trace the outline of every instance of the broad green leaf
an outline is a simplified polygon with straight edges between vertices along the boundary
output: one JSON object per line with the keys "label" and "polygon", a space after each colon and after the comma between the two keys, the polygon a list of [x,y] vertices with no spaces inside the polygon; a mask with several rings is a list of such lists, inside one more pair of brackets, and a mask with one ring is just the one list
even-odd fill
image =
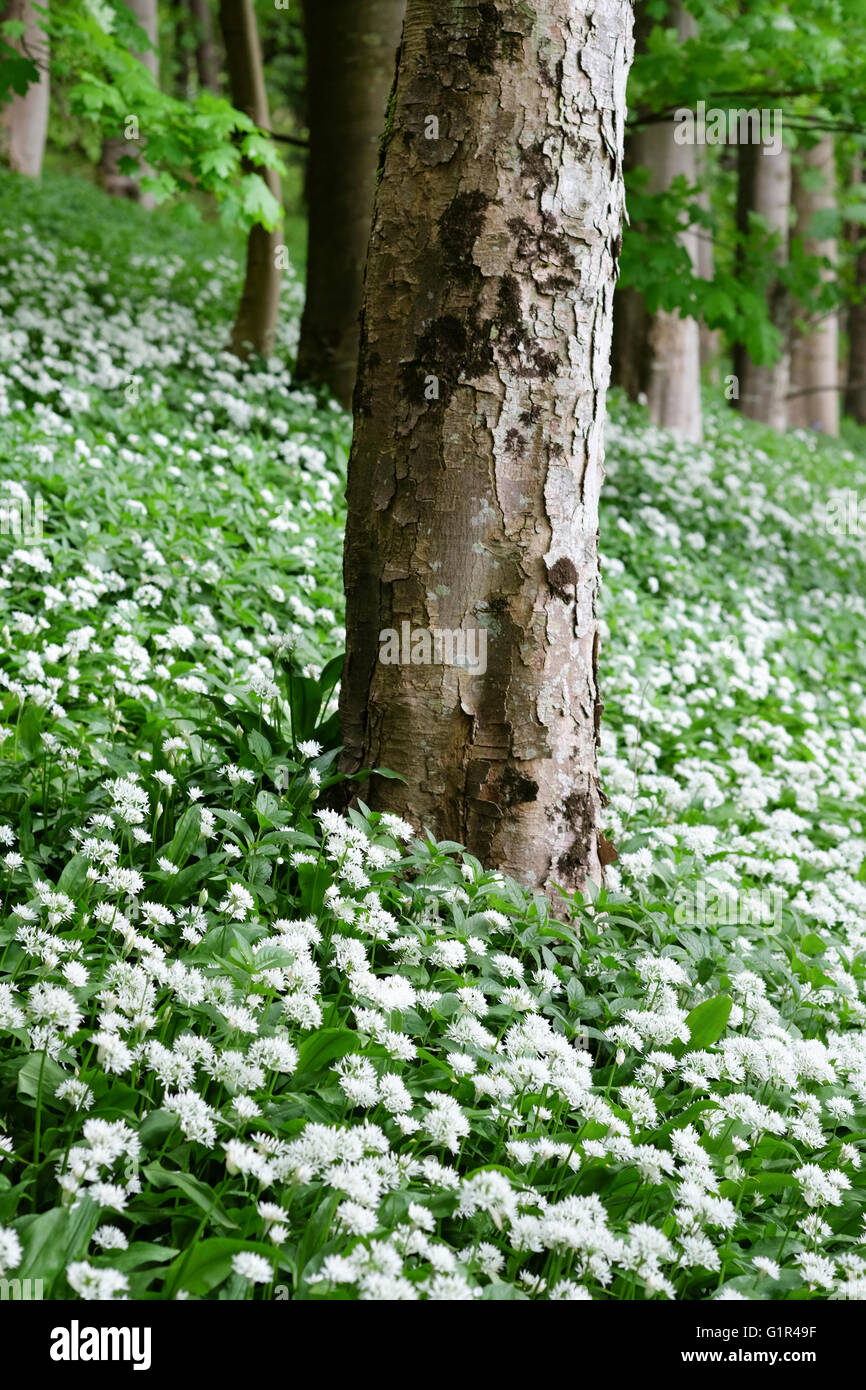
{"label": "broad green leaf", "polygon": [[724,1032],[731,1012],[733,1002],[730,996],[720,995],[705,1001],[690,1012],[686,1020],[690,1034],[689,1048],[698,1050],[708,1048],[720,1038]]}
{"label": "broad green leaf", "polygon": [[142,1169],[143,1175],[150,1185],[158,1190],[175,1187],[182,1192],[199,1207],[208,1213],[210,1219],[214,1224],[234,1229],[238,1225],[222,1209],[213,1190],[187,1172],[167,1170],[157,1163],[153,1163]]}

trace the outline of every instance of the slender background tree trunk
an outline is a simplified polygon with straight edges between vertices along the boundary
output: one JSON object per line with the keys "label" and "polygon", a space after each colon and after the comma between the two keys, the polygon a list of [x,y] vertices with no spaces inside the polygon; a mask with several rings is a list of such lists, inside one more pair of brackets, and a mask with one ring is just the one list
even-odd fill
{"label": "slender background tree trunk", "polygon": [[[812,428],[833,436],[838,435],[840,414],[839,375],[838,313],[833,312],[818,319],[804,332],[795,329],[792,342],[791,363],[791,392],[788,417],[791,428]],[[828,257],[835,264],[837,252],[836,239],[817,239],[809,234],[815,214],[836,204],[836,179],[833,135],[824,135],[813,148],[802,152],[800,165],[794,167],[793,198],[796,218],[794,233],[803,238],[805,254]],[[810,175],[821,175],[821,187],[812,188]]]}
{"label": "slender background tree trunk", "polygon": [[[700,368],[708,372],[710,380],[717,384],[719,377],[719,361],[723,346],[722,333],[717,329],[711,329],[701,320],[699,326],[700,350]],[[702,228],[695,232],[697,247],[697,273],[702,280],[712,281],[715,273],[715,249],[711,234],[707,229]],[[696,200],[704,211],[709,212],[711,208],[710,190],[707,185],[710,167],[706,147],[698,150],[697,172],[702,188]]]}
{"label": "slender background tree trunk", "polygon": [[189,100],[193,93],[192,75],[193,57],[190,45],[192,21],[186,0],[172,0],[171,6],[172,36],[172,59],[175,94],[180,100]]}
{"label": "slender background tree trunk", "polygon": [[[762,145],[742,144],[738,150],[738,225],[741,233],[748,233],[750,212],[760,214],[768,232],[780,238],[772,254],[775,265],[781,267],[787,264],[791,194],[791,153],[785,146],[776,154],[766,154]],[[734,403],[744,415],[782,431],[787,428],[791,362],[789,345],[790,309],[788,294],[777,278],[768,287],[768,305],[771,322],[780,332],[783,342],[783,354],[773,365],[757,364],[751,359],[742,343],[734,347],[734,369],[739,385],[739,399]]]}
{"label": "slender background tree trunk", "polygon": [[[626,77],[631,57],[631,6],[624,0],[539,0],[535,5],[409,1],[367,266],[346,537],[347,653],[341,696],[345,772],[384,765],[407,779],[364,782],[364,801],[467,845],[480,859],[538,886],[576,888],[601,875],[598,842],[597,530],[616,262],[623,214],[622,153]],[[487,644],[485,672],[443,664],[384,664],[381,631],[411,629],[469,634]],[[439,139],[425,138],[433,113],[439,117]]]}
{"label": "slender background tree trunk", "polygon": [[[651,422],[697,442],[703,437],[700,386],[701,344],[699,322],[662,309],[650,316],[639,293],[628,289],[617,297],[614,355],[614,381],[634,397],[641,392],[646,392]],[[698,155],[697,146],[675,143],[673,121],[651,123],[633,132],[628,155],[630,167],[649,169],[648,193],[666,192],[674,178],[684,175],[690,184],[698,183]],[[665,25],[676,28],[683,42],[696,32],[695,21],[679,0],[671,0]],[[689,254],[695,274],[699,273],[699,240],[698,231],[684,228],[679,239]],[[638,6],[637,40],[644,45],[654,22],[646,4]]]}
{"label": "slender background tree trunk", "polygon": [[[272,352],[279,311],[282,271],[278,261],[278,250],[282,242],[282,230],[279,225],[271,232],[256,224],[249,233],[245,279],[241,299],[232,333],[231,350],[243,360],[252,353],[268,356]],[[232,105],[248,114],[263,130],[270,130],[270,119],[256,19],[252,0],[220,0],[219,18],[225,47]],[[279,177],[275,170],[261,171],[275,197],[281,202],[282,195]]]}
{"label": "slender background tree trunk", "polygon": [[[697,320],[681,316],[678,311],[659,310],[653,317],[649,332],[650,373],[647,391],[650,420],[658,426],[674,430],[685,438],[696,442],[702,439],[702,414],[700,388],[700,329]],[[650,169],[649,191],[655,193],[665,191],[676,177],[683,176],[694,186],[698,178],[697,146],[675,143],[673,121],[649,125],[638,134],[636,160]],[[682,41],[695,34],[695,21],[679,0],[672,0],[667,23],[676,28]],[[699,238],[696,229],[684,229],[679,238],[688,253],[696,275],[699,267]]]}
{"label": "slender background tree trunk", "polygon": [[[15,96],[0,109],[0,141],[5,161],[11,170],[36,178],[41,174],[45,145],[50,103],[49,48],[47,37],[38,22],[39,16],[30,0],[12,0],[2,11],[2,21],[19,20],[28,26],[21,46],[40,68],[40,80],[30,85],[23,96]],[[40,8],[48,8],[49,0],[43,0]]]}
{"label": "slender background tree trunk", "polygon": [[[118,162],[122,157],[138,155],[141,146],[133,144],[121,137],[110,137],[104,140],[100,165],[100,172],[103,184],[107,191],[113,195],[140,202],[142,206],[152,209],[156,204],[152,194],[141,190],[140,178],[150,173],[149,166],[140,161],[138,176],[133,177],[120,171]],[[135,55],[152,74],[156,83],[159,79],[159,57],[156,47],[158,40],[158,11],[157,0],[124,0],[155,48]],[[146,131],[140,131],[141,140],[146,141]]]}
{"label": "slender background tree trunk", "polygon": [[196,39],[195,53],[199,88],[220,94],[220,81],[219,62],[214,37],[212,13],[206,0],[187,0]]}
{"label": "slender background tree trunk", "polygon": [[[649,384],[651,363],[649,336],[652,318],[642,294],[631,286],[615,290],[613,331],[611,357],[611,380],[613,385],[624,388],[631,401],[646,393]],[[636,0],[634,11],[633,41],[635,55],[645,53],[653,22],[645,0]],[[639,131],[627,132],[625,140],[624,168],[627,175],[642,164]]]}
{"label": "slender background tree trunk", "polygon": [[[848,315],[848,331],[849,343],[847,384],[845,398],[845,411],[859,423],[866,423],[866,245],[858,251],[855,258],[854,281],[856,290],[863,298],[857,303],[851,305]],[[866,230],[862,224],[854,224],[848,230],[848,241],[855,245],[862,244]],[[862,156],[858,155],[854,164],[852,182],[857,185],[863,184],[863,171]]]}
{"label": "slender background tree trunk", "polygon": [[[303,11],[308,61],[308,98],[310,145],[307,174],[309,237],[306,300],[296,369],[299,378],[314,385],[325,385],[344,406],[350,407],[357,367],[364,266],[370,232],[379,145],[385,126],[389,92],[393,82],[396,50],[401,36],[405,0],[304,0]],[[442,106],[431,94],[430,112]]]}

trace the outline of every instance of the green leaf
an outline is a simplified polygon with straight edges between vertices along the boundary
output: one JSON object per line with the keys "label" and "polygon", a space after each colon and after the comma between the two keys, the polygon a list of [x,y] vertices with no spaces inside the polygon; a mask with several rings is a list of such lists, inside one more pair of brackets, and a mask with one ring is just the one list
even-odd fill
{"label": "green leaf", "polygon": [[66,894],[75,901],[85,888],[87,871],[89,864],[86,858],[82,855],[74,855],[66,864],[57,882],[57,890]]}
{"label": "green leaf", "polygon": [[257,174],[250,174],[241,179],[242,208],[249,220],[260,223],[269,231],[273,230],[279,221],[282,210],[278,201],[271,192],[263,178]]}
{"label": "green leaf", "polygon": [[299,1059],[296,1075],[321,1071],[333,1061],[359,1048],[359,1039],[357,1033],[344,1029],[327,1028],[319,1030],[302,1044],[299,1050]]}
{"label": "green leaf", "polygon": [[263,765],[268,761],[272,754],[271,743],[258,731],[252,731],[248,736],[247,741],[251,751],[258,762]]}
{"label": "green leaf", "polygon": [[802,953],[811,956],[816,956],[824,953],[827,948],[826,944],[816,933],[809,933],[804,937],[800,943],[800,949]]}
{"label": "green leaf", "polygon": [[66,1255],[66,1242],[69,1213],[67,1208],[54,1207],[38,1215],[25,1217],[14,1223],[22,1245],[22,1260],[14,1272],[16,1278],[52,1280],[64,1266]]}
{"label": "green leaf", "polygon": [[237,1223],[230,1218],[220,1206],[213,1190],[191,1175],[180,1171],[169,1171],[156,1162],[145,1167],[142,1171],[149,1184],[158,1190],[175,1187],[207,1213],[213,1223],[231,1229],[237,1229]]}
{"label": "green leaf", "polygon": [[52,1058],[46,1056],[43,1063],[43,1052],[30,1053],[18,1072],[17,1079],[17,1091],[19,1095],[36,1098],[39,1094],[40,1074],[42,1078],[42,1103],[53,1102],[57,1087],[69,1076]]}
{"label": "green leaf", "polygon": [[262,790],[257,795],[255,804],[257,812],[264,822],[271,825],[277,823],[282,811],[280,800],[277,796],[268,791]]}
{"label": "green leaf", "polygon": [[160,1144],[175,1127],[177,1123],[177,1116],[171,1112],[161,1109],[150,1112],[141,1124],[139,1131],[139,1136],[143,1145],[147,1148]]}
{"label": "green leaf", "polygon": [[69,1209],[69,1215],[64,1263],[69,1264],[84,1257],[91,1237],[99,1222],[100,1206],[92,1197],[86,1195],[76,1200],[75,1205]]}
{"label": "green leaf", "polygon": [[175,1259],[180,1252],[175,1247],[163,1246],[149,1242],[137,1242],[127,1250],[118,1252],[112,1250],[111,1257],[111,1265],[123,1271],[131,1271],[146,1265],[158,1265]]}
{"label": "green leaf", "polygon": [[253,163],[279,171],[282,167],[282,161],[271,138],[265,134],[254,131],[244,137],[242,144],[243,155]]}
{"label": "green leaf", "polygon": [[190,1252],[185,1252],[176,1259],[166,1272],[166,1290],[182,1289],[196,1297],[204,1297],[230,1276],[233,1256],[243,1251],[254,1251],[274,1261],[276,1247],[237,1238],[213,1237],[196,1243]]}
{"label": "green leaf", "polygon": [[171,877],[165,886],[165,895],[164,900],[166,904],[183,901],[192,889],[205,879],[211,880],[216,870],[221,870],[220,877],[224,877],[224,858],[219,852],[213,852],[190,864],[179,873]]}
{"label": "green leaf", "polygon": [[183,812],[172,840],[163,850],[163,854],[180,869],[186,862],[201,836],[201,819],[199,807],[193,804]]}
{"label": "green leaf", "polygon": [[226,179],[239,167],[240,157],[238,150],[230,144],[216,146],[205,151],[199,163],[200,172],[205,175],[210,174],[216,174],[219,179]]}
{"label": "green leaf", "polygon": [[731,996],[721,995],[705,1001],[690,1012],[686,1020],[690,1033],[689,1049],[704,1049],[716,1042],[724,1033],[733,1003]]}

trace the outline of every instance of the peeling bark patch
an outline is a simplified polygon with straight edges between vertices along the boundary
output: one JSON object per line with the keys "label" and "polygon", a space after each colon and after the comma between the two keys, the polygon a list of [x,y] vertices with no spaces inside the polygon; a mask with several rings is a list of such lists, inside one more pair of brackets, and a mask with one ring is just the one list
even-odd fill
{"label": "peeling bark patch", "polygon": [[599,834],[598,843],[599,857],[603,867],[616,863],[619,857],[618,853],[613,843],[603,834]]}

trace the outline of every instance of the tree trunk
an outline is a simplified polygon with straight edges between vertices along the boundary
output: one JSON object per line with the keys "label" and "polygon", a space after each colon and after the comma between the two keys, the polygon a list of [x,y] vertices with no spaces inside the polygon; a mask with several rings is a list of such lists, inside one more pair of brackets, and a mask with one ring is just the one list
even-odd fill
{"label": "tree trunk", "polygon": [[[636,400],[646,393],[649,384],[651,364],[649,335],[652,319],[642,293],[631,287],[617,288],[615,292],[611,361],[611,381],[614,386],[623,388],[631,400]],[[636,0],[634,8],[634,22],[633,35],[635,56],[645,53],[654,21],[648,10],[645,0]],[[639,132],[629,132],[625,136],[624,168],[627,178],[633,169],[641,166]]]}
{"label": "tree trunk", "polygon": [[652,324],[652,317],[641,292],[630,286],[617,289],[615,296],[611,360],[611,377],[613,385],[623,388],[631,400],[635,401],[647,392],[651,373],[650,329]]}
{"label": "tree trunk", "polygon": [[[29,86],[23,96],[15,95],[2,109],[0,120],[0,141],[5,161],[10,169],[33,178],[40,177],[43,161],[50,104],[49,46],[47,37],[39,24],[39,16],[31,0],[12,0],[2,12],[2,21],[22,21],[28,26],[20,47],[40,68],[40,79]],[[42,0],[40,8],[47,8],[50,0]]]}
{"label": "tree trunk", "polygon": [[[341,695],[345,772],[385,766],[407,779],[364,782],[364,800],[460,843],[483,861],[548,890],[599,881],[597,740],[601,707],[597,679],[598,512],[616,261],[623,214],[622,152],[626,78],[631,56],[631,7],[626,0],[537,0],[536,5],[409,0],[367,262],[344,565],[347,596],[347,652]],[[433,113],[439,118],[439,139],[426,139]]]}
{"label": "tree trunk", "polygon": [[[100,165],[100,173],[104,188],[112,195],[139,202],[145,207],[151,209],[156,205],[152,193],[142,192],[140,180],[151,172],[150,167],[139,159],[139,173],[135,176],[122,173],[119,167],[119,160],[124,157],[138,155],[138,148],[125,137],[109,137],[104,140]],[[159,57],[156,47],[158,40],[158,11],[157,0],[123,0],[134,15],[154,47],[144,52],[134,54],[152,74],[156,83],[159,79]],[[135,140],[146,139],[146,131],[136,131]]]}
{"label": "tree trunk", "polygon": [[[378,149],[384,126],[406,0],[305,0],[303,9],[307,56],[310,147],[307,171],[307,199],[309,215],[309,243],[306,298],[297,363],[297,377],[312,384],[327,386],[332,396],[349,408],[357,369],[364,268],[374,199]],[[442,98],[429,94],[428,112],[441,114]]]}
{"label": "tree trunk", "polygon": [[[272,352],[279,311],[282,271],[279,260],[283,232],[278,225],[271,233],[257,223],[249,232],[245,279],[240,302],[232,333],[231,352],[245,360],[251,353],[267,357]],[[264,81],[261,53],[253,0],[220,0],[219,15],[225,47],[232,105],[250,116],[261,129],[270,130],[270,115]],[[276,171],[261,169],[261,173],[275,197],[281,201],[280,179]]]}
{"label": "tree trunk", "polygon": [[[635,385],[646,392],[651,422],[699,443],[702,438],[702,418],[700,388],[700,329],[697,321],[662,309],[650,317],[646,310],[640,311],[633,291],[630,304],[624,305],[622,330],[617,331],[617,371],[614,379],[632,393]],[[697,146],[675,143],[673,121],[655,122],[637,130],[631,138],[630,164],[649,169],[648,193],[666,192],[675,177],[684,176],[692,186],[698,182]],[[679,0],[672,0],[665,24],[676,28],[682,42],[696,33],[695,21]],[[684,228],[679,237],[690,257],[695,275],[699,271],[699,230]],[[639,9],[640,34],[648,33],[651,24],[646,5]],[[641,334],[636,339],[629,336],[634,329]]]}
{"label": "tree trunk", "polygon": [[[659,310],[653,317],[649,332],[650,374],[647,392],[650,419],[653,424],[676,431],[686,439],[700,443],[703,434],[700,386],[700,328],[697,320],[683,317],[676,311]],[[649,191],[656,194],[665,191],[676,177],[683,176],[693,185],[698,181],[697,146],[674,142],[674,122],[652,124],[638,134],[637,160],[650,169]],[[695,21],[679,0],[672,0],[667,23],[676,28],[683,42],[696,32]],[[698,230],[684,228],[679,238],[689,255],[694,273],[698,274],[699,256]]]}
{"label": "tree trunk", "polygon": [[[833,436],[838,436],[840,410],[838,384],[839,376],[838,313],[832,312],[814,320],[805,331],[794,330],[791,357],[791,390],[788,415],[789,425],[793,428],[814,429]],[[805,254],[826,257],[835,264],[837,251],[835,238],[818,239],[808,234],[815,214],[836,205],[835,182],[835,157],[833,137],[829,134],[821,137],[817,145],[801,153],[801,166],[794,169],[793,184],[793,199],[795,210],[795,235],[802,237]],[[809,175],[818,172],[824,177],[820,188],[805,187]],[[832,269],[825,272],[827,278],[832,277]]]}
{"label": "tree trunk", "polygon": [[[761,145],[743,144],[738,147],[738,228],[743,235],[749,231],[749,212],[760,214],[768,233],[779,237],[778,244],[772,253],[772,260],[778,268],[787,265],[791,193],[791,153],[784,145],[778,154],[771,154]],[[734,372],[738,380],[739,398],[734,403],[744,415],[782,432],[787,428],[791,365],[789,348],[790,306],[788,294],[778,279],[773,279],[767,290],[768,309],[771,321],[782,336],[783,354],[776,363],[769,365],[754,363],[742,343],[734,347]]]}
{"label": "tree trunk", "polygon": [[188,7],[184,0],[172,0],[171,10],[172,36],[172,75],[175,96],[181,100],[189,100],[194,94],[192,80],[192,55],[188,40],[191,29],[191,21]]}
{"label": "tree trunk", "polygon": [[[708,379],[717,384],[719,379],[719,361],[722,350],[722,335],[719,329],[710,329],[702,319],[699,323],[700,355],[700,368],[708,373]],[[711,234],[706,228],[696,230],[697,254],[697,273],[701,279],[708,282],[715,278],[715,249]],[[709,212],[711,208],[711,199],[709,185],[709,162],[706,147],[698,151],[698,177],[702,186],[696,201],[704,211]]]}
{"label": "tree trunk", "polygon": [[207,0],[188,0],[189,9],[192,16],[196,43],[195,51],[198,80],[201,89],[210,91],[218,95],[220,91],[220,70],[214,38],[212,14]]}
{"label": "tree trunk", "polygon": [[[848,329],[849,345],[847,383],[845,398],[845,411],[860,424],[866,423],[866,245],[862,245],[855,258],[854,283],[856,291],[864,298],[850,306],[848,317]],[[864,229],[862,225],[856,224],[848,230],[848,240],[856,246],[864,241]],[[859,154],[854,163],[852,182],[858,185],[863,183],[863,167]]]}

